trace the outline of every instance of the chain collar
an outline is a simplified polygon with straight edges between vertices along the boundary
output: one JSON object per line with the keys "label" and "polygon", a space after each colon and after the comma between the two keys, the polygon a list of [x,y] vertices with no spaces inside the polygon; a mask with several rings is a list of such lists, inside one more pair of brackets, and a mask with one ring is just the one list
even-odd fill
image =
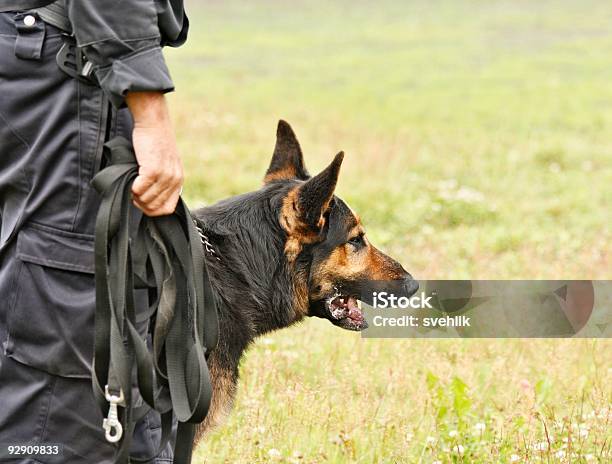
{"label": "chain collar", "polygon": [[202,228],[197,221],[198,220],[193,219],[193,222],[196,228],[201,239],[201,243],[203,244],[206,251],[220,262],[221,260],[213,246],[208,237],[204,232]]}

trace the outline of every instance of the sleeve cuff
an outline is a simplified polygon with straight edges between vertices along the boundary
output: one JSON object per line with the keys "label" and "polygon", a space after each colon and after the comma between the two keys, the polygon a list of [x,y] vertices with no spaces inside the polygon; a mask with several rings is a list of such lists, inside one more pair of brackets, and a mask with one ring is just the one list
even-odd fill
{"label": "sleeve cuff", "polygon": [[111,65],[95,70],[95,74],[101,87],[115,108],[123,107],[126,94],[130,91],[154,91],[169,92],[175,89],[162,53],[161,46],[136,52],[120,59],[115,59]]}

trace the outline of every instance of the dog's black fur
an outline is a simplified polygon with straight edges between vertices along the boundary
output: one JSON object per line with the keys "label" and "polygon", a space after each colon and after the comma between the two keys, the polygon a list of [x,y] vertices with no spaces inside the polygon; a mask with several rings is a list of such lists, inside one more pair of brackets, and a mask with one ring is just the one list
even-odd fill
{"label": "dog's black fur", "polygon": [[399,263],[374,248],[366,238],[359,219],[343,201],[333,195],[343,155],[338,154],[328,168],[315,177],[310,176],[305,167],[300,146],[290,126],[285,121],[279,121],[276,148],[262,188],[252,192],[230,198],[193,212],[194,216],[212,243],[219,260],[209,255],[207,261],[212,285],[218,300],[220,332],[219,342],[209,359],[213,389],[213,402],[208,417],[200,428],[198,437],[217,423],[230,408],[235,394],[240,358],[251,342],[259,335],[292,325],[307,316],[322,317],[343,328],[362,331],[367,325],[355,303],[361,282],[368,280],[402,280],[413,294],[418,285]]}

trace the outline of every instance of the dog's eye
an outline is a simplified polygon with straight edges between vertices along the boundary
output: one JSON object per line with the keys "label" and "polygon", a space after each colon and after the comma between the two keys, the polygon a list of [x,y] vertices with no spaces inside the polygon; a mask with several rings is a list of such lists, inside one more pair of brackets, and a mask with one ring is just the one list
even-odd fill
{"label": "dog's eye", "polygon": [[354,237],[353,237],[348,240],[348,243],[358,248],[364,245],[365,245],[364,234],[360,234]]}

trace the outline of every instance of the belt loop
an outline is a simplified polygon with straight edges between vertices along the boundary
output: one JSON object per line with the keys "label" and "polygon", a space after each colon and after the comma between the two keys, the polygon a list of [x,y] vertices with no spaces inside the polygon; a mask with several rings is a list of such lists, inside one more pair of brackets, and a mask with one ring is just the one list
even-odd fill
{"label": "belt loop", "polygon": [[14,23],[17,30],[17,35],[15,43],[15,55],[19,58],[29,60],[40,60],[43,45],[45,37],[45,23],[39,17],[35,11],[17,13],[14,17]]}

